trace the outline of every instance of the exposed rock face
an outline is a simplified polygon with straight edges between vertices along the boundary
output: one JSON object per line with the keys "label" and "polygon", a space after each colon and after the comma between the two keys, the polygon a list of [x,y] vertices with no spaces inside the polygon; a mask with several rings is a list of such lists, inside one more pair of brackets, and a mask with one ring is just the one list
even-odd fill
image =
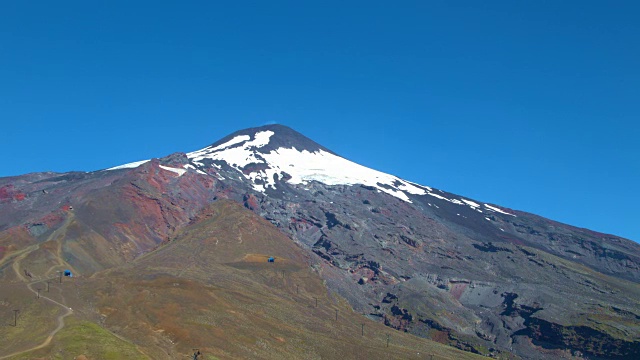
{"label": "exposed rock face", "polygon": [[[167,241],[209,203],[223,198],[234,200],[273,223],[309,254],[328,286],[350,301],[354,309],[399,330],[435,339],[478,354],[495,355],[511,352],[526,358],[555,358],[561,356],[636,359],[640,346],[640,245],[618,237],[569,226],[523,212],[479,202],[443,191],[415,184],[353,164],[290,129],[278,125],[239,131],[204,149],[186,154],[180,153],[123,169],[90,173],[36,174],[0,179],[0,259],[21,247],[51,241],[51,234],[64,227],[66,234],[58,239],[72,266],[87,273],[126,262]],[[299,157],[318,163],[318,167],[299,163]],[[334,163],[340,164],[340,170],[321,168]]]}
{"label": "exposed rock face", "polygon": [[[329,284],[352,302],[357,309],[380,319],[391,327],[429,337],[469,351],[485,354],[496,354],[509,351],[525,357],[556,358],[559,354],[555,349],[571,349],[572,353],[604,357],[615,354],[621,358],[632,358],[638,348],[638,325],[632,325],[636,315],[619,316],[608,310],[600,321],[600,305],[619,304],[638,314],[638,286],[636,282],[622,280],[618,282],[601,275],[619,264],[602,269],[594,265],[590,270],[572,260],[564,259],[529,243],[506,231],[495,237],[450,223],[434,207],[419,208],[363,188],[329,188],[319,183],[306,186],[311,197],[302,198],[303,191],[288,199],[273,200],[265,196],[261,202],[260,214],[277,224],[303,246],[311,250],[330,267],[323,272]],[[541,321],[568,330],[577,323],[588,328],[595,320],[608,333],[615,333],[621,336],[600,341],[616,347],[616,351],[581,340],[568,340],[554,335],[559,343],[553,346],[528,329]],[[627,324],[624,333],[615,329],[623,323]],[[500,215],[493,214],[494,222],[502,221]],[[530,221],[532,215],[524,214],[525,221]],[[599,352],[588,350],[595,348],[607,349]]]}
{"label": "exposed rock face", "polygon": [[[151,250],[161,243],[167,241],[176,230],[187,223],[207,204],[214,200],[217,180],[210,176],[193,172],[178,177],[176,173],[161,168],[158,159],[127,171],[105,171],[81,174],[28,174],[13,183],[28,194],[28,199],[21,203],[14,202],[1,204],[2,212],[0,229],[7,234],[25,228],[31,237],[20,245],[25,246],[59,240],[54,234],[58,228],[64,233],[64,241],[59,245],[69,265],[80,272],[89,273],[124,263]],[[12,237],[7,236],[6,245],[18,245]]]}

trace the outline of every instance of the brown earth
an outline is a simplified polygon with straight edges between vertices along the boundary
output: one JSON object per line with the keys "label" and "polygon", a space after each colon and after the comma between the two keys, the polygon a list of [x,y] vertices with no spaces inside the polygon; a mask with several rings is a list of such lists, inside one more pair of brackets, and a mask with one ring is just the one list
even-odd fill
{"label": "brown earth", "polygon": [[[143,358],[164,359],[184,358],[198,348],[206,359],[269,358],[287,358],[420,359],[430,355],[435,359],[464,359],[476,356],[427,340],[392,330],[382,324],[371,321],[354,312],[345,300],[328,290],[303,251],[270,223],[233,202],[223,200],[215,203],[189,225],[177,233],[172,241],[152,252],[124,266],[96,273],[90,277],[64,278],[62,284],[52,283],[51,298],[73,309],[73,314],[67,318],[68,323],[46,347],[15,355],[12,359],[35,358],[119,358],[124,355]],[[30,305],[23,310],[24,318],[49,319],[49,325],[38,320],[38,325],[24,322],[24,327],[2,326],[0,333],[4,338],[20,339],[10,349],[0,348],[0,356],[37,346],[55,325],[55,317],[63,308],[35,299],[25,286],[29,281],[37,287],[47,286],[39,280],[23,279],[9,283],[5,281],[2,287],[11,286],[13,295],[6,309],[23,304],[30,297]],[[103,345],[90,347],[91,339]],[[265,261],[271,256],[276,258],[275,264]]]}

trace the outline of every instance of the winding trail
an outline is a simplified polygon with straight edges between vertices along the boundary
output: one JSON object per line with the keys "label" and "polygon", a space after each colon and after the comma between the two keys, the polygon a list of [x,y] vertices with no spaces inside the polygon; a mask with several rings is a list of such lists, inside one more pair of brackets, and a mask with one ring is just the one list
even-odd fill
{"label": "winding trail", "polygon": [[[0,359],[5,359],[42,348],[48,346],[51,342],[56,333],[60,331],[65,325],[64,318],[72,314],[73,310],[65,305],[52,299],[45,296],[40,295],[40,298],[46,300],[64,308],[65,309],[65,313],[58,316],[57,318],[58,326],[50,332],[44,342],[40,344],[24,350],[18,351],[8,355],[0,356]],[[28,289],[32,292],[37,295],[39,293],[31,287],[35,284],[42,281],[36,281],[26,285]]]}
{"label": "winding trail", "polygon": [[[49,332],[45,340],[41,343],[26,349],[17,351],[7,355],[0,355],[0,360],[13,357],[43,348],[50,345],[55,335],[64,328],[65,324],[64,318],[73,314],[73,309],[64,304],[66,298],[61,294],[63,302],[59,302],[41,294],[36,290],[32,289],[34,285],[51,280],[50,276],[56,268],[67,268],[74,269],[63,259],[62,252],[62,245],[60,240],[66,236],[66,231],[68,226],[75,217],[71,212],[63,224],[63,225],[51,233],[46,240],[40,243],[29,246],[6,257],[0,261],[0,266],[12,260],[11,266],[19,280],[25,283],[26,287],[33,293],[40,298],[63,308],[64,312],[56,317],[57,324],[56,328]],[[35,279],[28,278],[21,272],[21,262],[31,253],[39,249],[41,244],[52,240],[58,244],[55,259],[57,263],[49,267],[45,273],[45,278]],[[107,329],[113,336],[122,341],[130,343],[130,341]],[[137,351],[151,359],[138,345],[135,345]]]}
{"label": "winding trail", "polygon": [[21,273],[19,269],[19,262],[23,259],[30,253],[37,249],[39,246],[39,244],[35,244],[14,253],[8,256],[0,262],[0,266],[12,259],[13,263],[11,264],[12,268],[20,280],[27,281]]}
{"label": "winding trail", "polygon": [[[56,328],[51,331],[43,342],[38,345],[6,355],[0,356],[0,359],[5,359],[16,356],[21,354],[40,349],[49,345],[56,334],[65,327],[64,318],[74,313],[73,310],[66,305],[43,295],[39,294],[38,291],[33,289],[33,285],[43,282],[47,280],[38,280],[27,282],[30,280],[25,277],[20,270],[20,265],[21,261],[34,251],[40,248],[40,244],[34,244],[14,255],[12,267],[18,279],[26,283],[27,288],[33,293],[41,298],[65,309],[65,312],[56,318],[58,324]],[[66,231],[66,226],[70,223],[72,216],[70,216],[61,227],[57,229],[48,237],[47,241],[54,240],[59,236],[61,231]],[[64,264],[59,253],[57,257],[58,265],[54,265],[46,272],[49,273],[54,268]]]}

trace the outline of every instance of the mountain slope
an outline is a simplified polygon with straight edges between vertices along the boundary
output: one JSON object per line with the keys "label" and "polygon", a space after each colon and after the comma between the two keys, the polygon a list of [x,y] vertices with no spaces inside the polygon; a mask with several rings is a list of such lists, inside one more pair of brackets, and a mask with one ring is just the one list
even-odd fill
{"label": "mountain slope", "polygon": [[[132,358],[171,359],[188,357],[196,348],[209,359],[233,359],[237,358],[278,359],[320,358],[413,359],[424,358],[420,354],[431,354],[440,359],[472,359],[477,357],[443,345],[394,331],[354,313],[345,301],[324,286],[321,278],[309,268],[309,257],[272,225],[234,202],[221,200],[206,208],[191,222],[176,233],[172,241],[126,265],[96,273],[91,277],[65,279],[63,284],[53,284],[55,289],[66,288],[64,302],[73,308],[74,314],[52,343],[42,348],[17,355],[14,359],[53,356],[72,358],[81,355],[91,358]],[[24,335],[30,329],[6,327],[9,336],[37,338],[33,335]],[[276,257],[274,264],[266,261],[269,256]]]}
{"label": "mountain slope", "polygon": [[276,124],[236,132],[200,150],[120,166],[109,170],[85,174],[34,174],[0,180],[4,195],[0,210],[10,215],[0,217],[0,278],[16,279],[11,267],[21,269],[28,264],[34,277],[44,278],[63,265],[52,261],[57,253],[71,266],[85,274],[123,265],[174,239],[211,203],[230,198],[277,226],[304,252],[329,287],[348,300],[356,310],[389,326],[481,354],[512,352],[528,358],[552,358],[563,355],[630,359],[640,354],[640,290],[640,245],[628,240],[575,227],[414,183],[352,163],[291,129]]}

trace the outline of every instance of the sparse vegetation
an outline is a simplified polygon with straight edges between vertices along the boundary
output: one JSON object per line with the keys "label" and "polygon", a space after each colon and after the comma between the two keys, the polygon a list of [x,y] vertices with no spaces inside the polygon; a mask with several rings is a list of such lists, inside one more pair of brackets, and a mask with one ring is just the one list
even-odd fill
{"label": "sparse vegetation", "polygon": [[[400,359],[423,358],[425,354],[433,354],[435,359],[470,359],[476,356],[435,342],[392,330],[382,324],[368,320],[352,310],[346,301],[328,290],[316,272],[309,267],[308,260],[299,248],[270,224],[234,203],[222,201],[211,207],[209,214],[176,236],[175,240],[126,266],[98,273],[90,278],[67,280],[64,301],[74,307],[74,314],[66,318],[65,326],[48,346],[18,355],[13,359],[29,359],[35,357],[67,359],[82,355],[89,359],[166,359],[187,357],[195,346],[202,351],[205,359],[253,358],[274,359],[324,358]],[[31,346],[35,346],[43,341],[42,335],[29,339]],[[266,261],[271,255],[277,259],[274,264]],[[361,335],[361,323],[365,323],[365,336]],[[22,347],[28,350],[29,342],[23,342]],[[335,310],[339,311],[340,317],[335,321]],[[391,345],[386,346],[387,335]]]}
{"label": "sparse vegetation", "polygon": [[148,357],[139,352],[133,344],[117,337],[107,330],[92,322],[80,320],[75,317],[69,317],[66,326],[57,334],[54,342],[48,347],[31,352],[24,353],[11,359],[30,359],[47,356],[52,359],[74,359],[82,354],[88,359],[118,360],[121,359],[150,359]]}

